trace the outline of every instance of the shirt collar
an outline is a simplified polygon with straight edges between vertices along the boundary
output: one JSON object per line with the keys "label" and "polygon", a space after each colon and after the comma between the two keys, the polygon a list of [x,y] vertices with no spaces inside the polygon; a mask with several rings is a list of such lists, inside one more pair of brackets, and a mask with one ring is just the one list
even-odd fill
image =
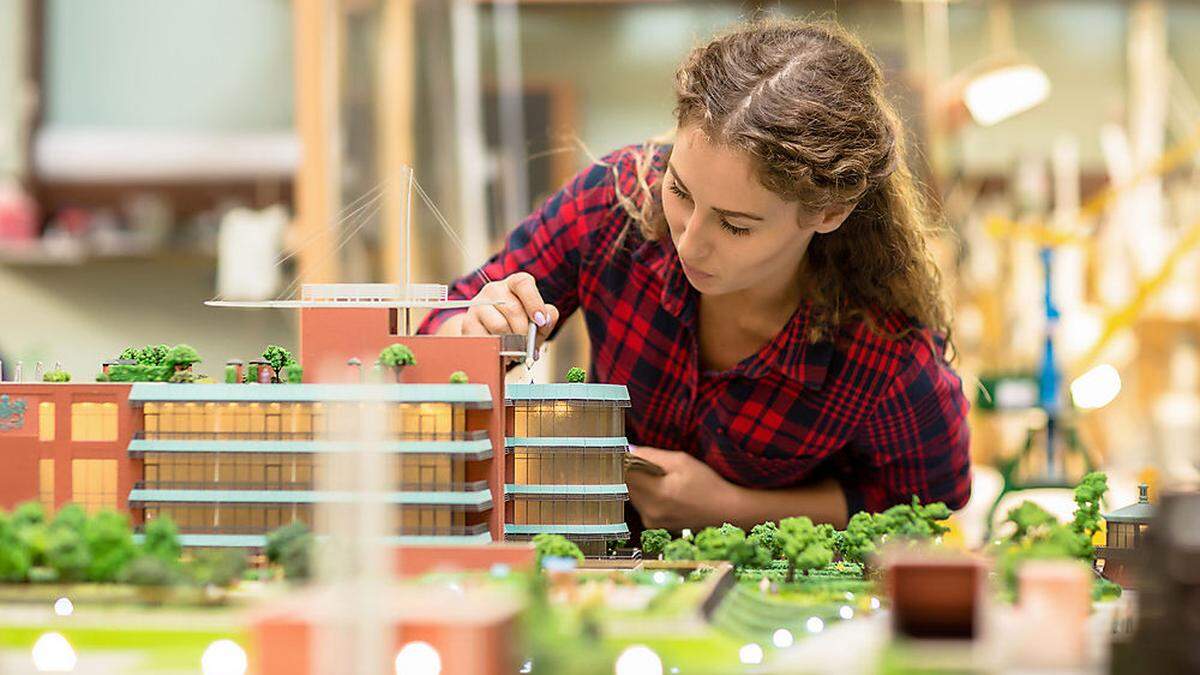
{"label": "shirt collar", "polygon": [[[831,341],[810,342],[807,335],[812,321],[811,305],[804,303],[798,308],[781,331],[757,354],[736,366],[731,372],[753,378],[760,377],[772,368],[811,389],[818,389],[822,387],[828,373],[833,347]],[[661,240],[644,242],[635,250],[635,255],[645,262],[662,280],[661,305],[691,329],[695,330],[699,294],[687,280],[682,270],[674,244],[668,235]]]}

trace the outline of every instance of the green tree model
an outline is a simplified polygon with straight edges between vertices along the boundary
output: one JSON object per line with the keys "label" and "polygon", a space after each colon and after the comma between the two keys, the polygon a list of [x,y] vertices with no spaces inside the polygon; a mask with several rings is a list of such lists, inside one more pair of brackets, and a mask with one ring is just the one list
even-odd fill
{"label": "green tree model", "polygon": [[227,588],[235,584],[241,577],[247,566],[245,556],[240,550],[232,549],[224,550],[208,550],[196,554],[187,569],[190,580],[198,586],[212,586]]}
{"label": "green tree model", "polygon": [[739,528],[727,523],[718,528],[706,527],[695,536],[695,543],[698,553],[698,560],[716,561],[721,560],[730,560],[735,545],[746,540],[745,533]]}
{"label": "green tree model", "polygon": [[465,372],[460,370],[452,373],[449,377],[449,382],[452,384],[465,384],[469,382],[468,377]]}
{"label": "green tree model", "polygon": [[32,566],[28,550],[18,536],[14,519],[7,514],[0,512],[0,581],[7,582],[20,582],[25,581]]}
{"label": "green tree model", "polygon": [[276,529],[267,534],[264,552],[269,562],[273,564],[282,564],[284,551],[295,541],[310,536],[310,530],[303,522],[294,522]]}
{"label": "green tree model", "polygon": [[644,557],[652,559],[659,558],[667,544],[671,542],[671,537],[668,531],[664,529],[651,529],[642,531],[640,540],[642,552]]}
{"label": "green tree model", "polygon": [[57,369],[48,371],[43,376],[43,381],[50,383],[62,383],[69,382],[71,378],[70,374],[66,370]]}
{"label": "green tree model", "polygon": [[79,529],[64,527],[51,527],[47,537],[46,558],[48,566],[55,570],[59,580],[71,582],[85,580],[90,563],[90,554]]}
{"label": "green tree model", "polygon": [[566,374],[566,383],[582,383],[586,382],[586,372],[581,367],[571,367]]}
{"label": "green tree model", "polygon": [[543,533],[537,535],[533,538],[536,554],[535,564],[537,569],[541,569],[545,558],[571,558],[581,561],[585,558],[577,545],[564,537],[556,534]]}
{"label": "green tree model", "polygon": [[750,537],[756,537],[763,548],[766,549],[772,559],[778,558],[781,554],[780,545],[778,539],[778,525],[773,521],[767,521],[751,528]]}
{"label": "green tree model", "polygon": [[59,510],[51,524],[52,528],[66,528],[82,534],[88,521],[88,517],[86,511],[76,503],[68,503]]}
{"label": "green tree model", "polygon": [[112,510],[104,510],[88,521],[84,533],[84,540],[88,550],[90,560],[87,575],[88,580],[98,582],[114,582],[120,578],[137,553],[128,517]]}
{"label": "green tree model", "polygon": [[177,527],[169,517],[161,516],[148,522],[145,527],[145,535],[142,547],[144,553],[158,558],[168,565],[174,565],[178,564],[182,549],[179,539]]}
{"label": "green tree model", "polygon": [[189,368],[196,363],[200,363],[201,359],[197,351],[189,345],[184,344],[180,344],[171,348],[166,355],[163,364],[174,369],[185,368]]}
{"label": "green tree model", "polygon": [[730,562],[738,569],[761,569],[769,566],[772,559],[769,547],[764,544],[758,535],[752,535],[734,544],[730,550]]}
{"label": "green tree model", "polygon": [[1073,520],[1070,525],[1072,531],[1080,535],[1088,542],[1092,542],[1095,535],[1100,529],[1101,525],[1100,503],[1108,488],[1106,474],[1099,472],[1091,472],[1085,476],[1074,491],[1074,500],[1077,506]]}
{"label": "green tree model", "polygon": [[410,348],[402,344],[396,343],[384,348],[380,353],[379,358],[379,362],[383,365],[389,367],[398,367],[411,365],[415,365],[416,361],[413,353]]}
{"label": "green tree model", "polygon": [[262,358],[269,363],[277,375],[283,371],[286,366],[297,363],[292,353],[287,349],[277,345],[268,345],[262,353]]}
{"label": "green tree model", "polygon": [[285,366],[283,372],[283,376],[281,380],[289,384],[301,384],[303,380],[303,369],[301,365],[297,363],[292,363]]}
{"label": "green tree model", "polygon": [[663,552],[663,559],[669,561],[693,561],[698,559],[698,552],[696,546],[690,541],[683,539],[676,539],[665,546]]}
{"label": "green tree model", "polygon": [[838,544],[838,549],[841,553],[844,560],[861,564],[865,564],[868,556],[876,550],[875,542],[876,536],[875,524],[871,514],[860,512],[852,516],[845,531],[841,533]]}
{"label": "green tree model", "polygon": [[827,538],[812,522],[808,517],[794,517],[781,520],[779,524],[779,534],[783,557],[789,562],[787,578],[788,583],[794,581],[796,571],[801,571],[807,574],[810,570],[822,568],[832,562],[832,551],[825,543]]}
{"label": "green tree model", "polygon": [[1009,539],[1014,542],[1025,543],[1032,539],[1041,538],[1046,530],[1059,524],[1056,518],[1032,501],[1024,501],[1018,506],[1010,510],[1005,521],[1014,523],[1014,530]]}
{"label": "green tree model", "polygon": [[41,503],[37,501],[28,501],[19,505],[13,513],[13,526],[19,530],[25,527],[46,524],[47,521],[46,512]]}

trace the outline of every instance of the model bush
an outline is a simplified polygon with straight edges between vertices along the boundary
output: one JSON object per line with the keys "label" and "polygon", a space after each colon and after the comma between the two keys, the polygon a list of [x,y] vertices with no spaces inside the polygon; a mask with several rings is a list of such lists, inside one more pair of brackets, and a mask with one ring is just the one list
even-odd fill
{"label": "model bush", "polygon": [[189,345],[185,344],[180,344],[173,347],[168,351],[163,364],[176,369],[181,368],[189,368],[196,363],[200,363],[201,359],[197,351]]}
{"label": "model bush", "polygon": [[315,541],[307,526],[298,521],[284,526],[268,534],[265,551],[268,561],[281,567],[286,578],[294,580],[308,579],[311,575]]}
{"label": "model bush", "polygon": [[581,367],[571,367],[566,374],[566,382],[571,383],[582,383],[586,382],[586,372]]}
{"label": "model bush", "polygon": [[297,363],[292,362],[284,367],[282,381],[283,381],[289,384],[301,384],[303,380],[303,368]]}
{"label": "model bush", "polygon": [[667,544],[671,542],[671,535],[666,529],[650,529],[642,531],[640,540],[643,557],[653,559],[659,558]]}
{"label": "model bush", "polygon": [[225,368],[224,382],[227,384],[238,384],[237,376],[238,374],[238,368],[233,365],[227,365]]}
{"label": "model bush", "polygon": [[409,347],[402,344],[396,343],[384,348],[380,353],[378,361],[383,365],[389,367],[397,367],[415,365],[416,361],[413,353]]}
{"label": "model bush", "polygon": [[533,539],[536,553],[535,567],[541,569],[546,558],[572,558],[578,561],[582,561],[584,557],[578,546],[561,535],[545,533],[536,535]]}
{"label": "model bush", "polygon": [[178,579],[178,568],[156,555],[144,553],[135,558],[122,574],[121,580],[127,583],[140,586],[160,587],[173,585]]}
{"label": "model bush", "polygon": [[778,558],[781,552],[778,540],[778,525],[773,521],[767,521],[754,526],[751,530],[750,537],[757,537],[760,544],[769,552],[772,559]]}
{"label": "model bush", "polygon": [[212,586],[227,588],[238,582],[242,577],[247,567],[246,558],[242,551],[236,549],[210,550],[197,552],[187,566],[187,574],[190,581],[199,586]]}
{"label": "model bush", "polygon": [[465,384],[469,382],[468,376],[465,372],[460,370],[452,373],[449,378],[449,382],[452,384]]}
{"label": "model bush", "polygon": [[112,510],[103,510],[87,522],[84,531],[84,540],[89,552],[88,580],[98,582],[115,582],[137,554],[128,517]]}
{"label": "model bush", "polygon": [[177,527],[168,516],[160,516],[148,522],[144,528],[144,537],[142,545],[142,552],[146,555],[157,557],[169,565],[177,565],[182,551],[182,546],[179,539]]}
{"label": "model bush", "polygon": [[26,580],[32,564],[28,551],[18,535],[15,519],[7,514],[0,512],[0,582],[21,582]]}
{"label": "model bush", "polygon": [[63,527],[51,527],[47,535],[46,558],[47,565],[55,571],[58,580],[66,582],[76,582],[85,580],[90,564],[90,554],[80,530],[75,528],[62,526]]}
{"label": "model bush", "polygon": [[698,559],[698,552],[696,547],[691,541],[684,539],[676,539],[665,546],[663,552],[663,559],[670,561],[693,561]]}
{"label": "model bush", "polygon": [[694,542],[698,552],[698,559],[712,561],[729,560],[735,545],[746,540],[744,531],[730,524],[726,523],[719,528],[707,527],[697,534]]}
{"label": "model bush", "polygon": [[71,381],[71,376],[67,371],[59,369],[54,369],[46,372],[43,376],[43,381],[50,383],[63,383]]}

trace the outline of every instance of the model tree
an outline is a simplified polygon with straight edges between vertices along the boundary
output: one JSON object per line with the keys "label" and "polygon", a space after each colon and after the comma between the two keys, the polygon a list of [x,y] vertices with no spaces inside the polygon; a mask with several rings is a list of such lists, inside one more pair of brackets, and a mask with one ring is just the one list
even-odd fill
{"label": "model tree", "polygon": [[196,363],[202,362],[197,351],[189,345],[185,344],[178,344],[170,349],[163,364],[171,367],[177,370],[184,370],[189,369]]}
{"label": "model tree", "polygon": [[876,550],[875,544],[876,532],[872,516],[864,512],[860,512],[851,517],[844,532],[839,533],[838,549],[841,553],[844,560],[861,564],[865,564],[867,557]]}
{"label": "model tree", "polygon": [[51,527],[47,536],[46,559],[47,565],[54,570],[56,578],[61,581],[73,582],[85,580],[90,563],[89,551],[81,534],[81,530],[74,527],[56,525]]}
{"label": "model tree", "polygon": [[676,539],[667,544],[664,548],[663,553],[663,559],[669,561],[693,561],[698,559],[698,552],[696,546],[690,541],[683,539]]}
{"label": "model tree", "polygon": [[283,371],[286,366],[297,363],[292,353],[285,348],[278,345],[268,345],[262,353],[262,358],[269,363],[277,375]]}
{"label": "model tree", "polygon": [[736,569],[740,570],[745,568],[760,569],[770,565],[772,558],[770,550],[757,535],[752,535],[731,546],[729,559]]}
{"label": "model tree", "polygon": [[285,577],[291,579],[304,579],[310,577],[312,551],[314,544],[313,536],[307,526],[301,522],[295,522],[276,529],[267,535],[265,553],[269,562],[281,566]]}
{"label": "model tree", "polygon": [[1095,535],[1100,529],[1101,524],[1100,503],[1107,490],[1107,475],[1100,472],[1092,472],[1084,476],[1074,492],[1074,500],[1077,506],[1073,520],[1070,525],[1072,531],[1080,535],[1088,542],[1092,542]]}
{"label": "model tree", "polygon": [[17,527],[14,519],[7,514],[0,512],[0,581],[7,582],[20,582],[25,580],[32,565],[28,551],[18,536]]}
{"label": "model tree", "polygon": [[69,372],[61,369],[54,369],[46,372],[43,376],[43,381],[50,383],[62,383],[69,382],[71,378]]}
{"label": "model tree", "polygon": [[779,535],[783,557],[788,561],[787,582],[794,581],[796,571],[801,571],[807,574],[810,570],[823,568],[832,561],[832,551],[826,544],[827,538],[812,522],[809,517],[784,518],[779,524]]}
{"label": "model tree", "polygon": [[671,541],[671,537],[668,531],[664,529],[652,529],[648,530],[644,530],[641,535],[641,547],[643,556],[650,558],[659,558],[666,546]]}
{"label": "model tree", "polygon": [[584,557],[578,546],[561,535],[545,533],[536,535],[533,539],[536,553],[536,569],[541,569],[546,558],[572,558],[581,562]]}
{"label": "model tree", "polygon": [[402,344],[396,343],[384,348],[380,353],[379,358],[379,362],[383,365],[389,367],[399,367],[411,365],[415,365],[416,361],[413,353],[410,348]]}
{"label": "model tree", "polygon": [[128,517],[114,511],[104,510],[87,522],[84,532],[84,540],[88,550],[90,559],[87,576],[89,580],[99,582],[112,582],[117,580],[136,555],[137,551],[133,539]]}
{"label": "model tree", "polygon": [[715,561],[720,560],[730,560],[735,545],[746,540],[744,531],[726,522],[720,528],[710,527],[705,528],[695,536],[695,542],[699,560]]}
{"label": "model tree", "polygon": [[449,382],[452,384],[465,384],[469,382],[467,374],[463,371],[459,370],[460,371],[454,371],[449,377]]}
{"label": "model tree", "polygon": [[1059,524],[1056,518],[1032,501],[1024,501],[1018,506],[1009,511],[1006,520],[1014,525],[1014,531],[1010,537],[1011,541],[1024,543],[1041,537],[1045,530]]}
{"label": "model tree", "polygon": [[756,525],[751,529],[750,536],[757,538],[761,546],[767,550],[771,559],[778,558],[781,553],[778,538],[778,527],[774,521],[766,521],[766,522]]}
{"label": "model tree", "polygon": [[145,527],[145,535],[142,547],[143,554],[157,558],[169,565],[174,565],[178,563],[183,548],[179,540],[177,527],[168,516],[160,516],[148,522]]}
{"label": "model tree", "polygon": [[566,382],[571,383],[582,383],[586,382],[586,372],[581,367],[571,367],[566,374]]}

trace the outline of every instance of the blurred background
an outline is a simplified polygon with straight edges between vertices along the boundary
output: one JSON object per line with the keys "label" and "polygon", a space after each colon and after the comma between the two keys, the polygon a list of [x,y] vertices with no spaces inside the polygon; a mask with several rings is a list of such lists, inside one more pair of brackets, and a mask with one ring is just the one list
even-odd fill
{"label": "blurred background", "polygon": [[[230,310],[202,306],[211,297],[252,300],[294,296],[301,282],[447,281],[482,261],[524,215],[594,157],[670,130],[673,70],[692,45],[757,12],[837,20],[858,34],[881,61],[912,138],[912,158],[946,227],[936,249],[956,307],[957,366],[972,402],[973,450],[981,476],[971,508],[985,512],[1000,490],[1057,485],[1096,465],[1111,470],[1117,506],[1135,499],[1135,484],[1194,479],[1200,453],[1200,257],[1200,49],[1200,4],[1191,0],[845,0],[838,2],[503,0],[6,0],[0,3],[0,357],[8,380],[17,364],[56,363],[84,380],[127,345],[191,343],[212,363],[255,354],[268,342],[295,348],[295,315],[287,310]],[[545,378],[587,362],[586,334],[575,316],[543,362]],[[407,164],[437,211],[419,199],[411,205],[411,244],[404,242]]]}

